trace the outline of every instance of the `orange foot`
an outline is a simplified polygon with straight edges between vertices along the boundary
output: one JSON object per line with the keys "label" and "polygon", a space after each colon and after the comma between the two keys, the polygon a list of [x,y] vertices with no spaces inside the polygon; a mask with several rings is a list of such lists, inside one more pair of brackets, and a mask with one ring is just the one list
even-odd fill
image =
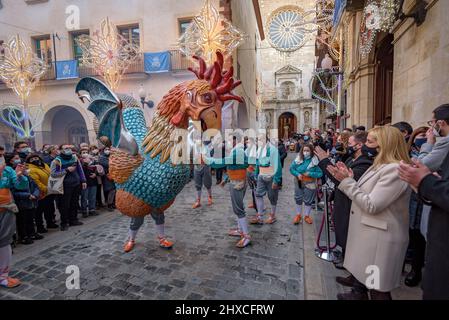
{"label": "orange foot", "polygon": [[159,241],[159,244],[161,248],[167,249],[171,249],[173,247],[174,243],[174,242],[168,240],[164,237],[158,237]]}
{"label": "orange foot", "polygon": [[301,214],[297,214],[299,215],[296,215],[293,221],[293,224],[297,225],[298,224],[302,222],[302,218]]}
{"label": "orange foot", "polygon": [[250,220],[250,224],[257,224],[262,225],[264,223],[260,215],[257,214],[257,215]]}
{"label": "orange foot", "polygon": [[14,288],[20,285],[21,283],[19,279],[9,277],[5,280],[7,280],[6,284],[0,284],[0,286],[2,286],[8,288]]}
{"label": "orange foot", "polygon": [[200,200],[198,200],[193,204],[192,208],[195,209],[201,207],[201,205]]}
{"label": "orange foot", "polygon": [[269,216],[267,220],[265,220],[265,223],[268,224],[272,224],[276,222],[277,220],[275,216],[276,215],[270,214],[269,215]]}
{"label": "orange foot", "polygon": [[208,206],[210,206],[214,203],[213,202],[211,195],[209,198],[208,196]]}
{"label": "orange foot", "polygon": [[308,224],[312,224],[313,222],[312,218],[310,216],[306,216],[304,219],[304,221]]}
{"label": "orange foot", "polygon": [[229,230],[228,234],[229,236],[240,237],[242,236],[242,232],[240,230],[236,229],[232,229],[230,230]]}
{"label": "orange foot", "polygon": [[128,240],[125,245],[124,248],[124,252],[128,253],[128,252],[132,251],[135,245],[135,241],[133,240]]}
{"label": "orange foot", "polygon": [[240,248],[244,248],[251,244],[251,239],[249,235],[243,235],[239,242],[236,245],[236,247]]}

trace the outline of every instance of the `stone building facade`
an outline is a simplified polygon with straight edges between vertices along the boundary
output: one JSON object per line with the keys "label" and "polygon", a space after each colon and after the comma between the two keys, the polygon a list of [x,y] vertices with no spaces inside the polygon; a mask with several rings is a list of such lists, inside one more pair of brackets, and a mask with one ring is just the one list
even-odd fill
{"label": "stone building facade", "polygon": [[[44,143],[59,144],[68,142],[78,144],[82,142],[96,143],[96,139],[94,117],[74,94],[75,86],[79,79],[56,80],[54,61],[73,60],[79,58],[80,50],[76,47],[74,39],[80,34],[92,34],[99,29],[101,20],[107,17],[116,25],[122,35],[139,44],[141,53],[170,51],[171,68],[169,72],[148,74],[144,72],[144,63],[142,59],[132,64],[126,73],[117,92],[133,95],[139,101],[139,91],[142,85],[148,95],[146,99],[154,101],[156,106],[168,90],[179,83],[193,78],[193,74],[187,70],[193,63],[181,54],[178,48],[177,41],[193,17],[199,13],[205,0],[180,1],[176,0],[108,0],[63,0],[4,0],[0,13],[0,42],[7,42],[11,36],[18,34],[33,48],[35,52],[49,63],[49,70],[29,98],[31,105],[41,105],[45,113],[43,123],[35,129],[35,143],[38,148]],[[232,62],[236,71],[244,82],[244,87],[235,92],[245,97],[246,105],[240,106],[234,104],[226,105],[223,116],[225,125],[249,127],[251,119],[256,119],[255,107],[251,108],[250,101],[257,101],[257,92],[255,83],[257,64],[255,52],[243,50],[235,53]],[[211,0],[215,7],[219,8],[221,14],[236,20],[235,25],[249,36],[243,46],[252,48],[260,38],[253,1]],[[80,26],[75,30],[68,30],[66,24],[68,7],[74,5],[80,10]],[[0,105],[7,103],[19,103],[18,98],[4,84],[0,82]],[[6,145],[14,139],[13,130],[0,123],[0,143]],[[94,76],[96,71],[79,66],[79,77]],[[148,124],[155,109],[145,108],[145,114]]]}
{"label": "stone building facade", "polygon": [[[406,120],[414,127],[424,125],[431,117],[433,108],[449,101],[449,92],[448,37],[449,27],[446,22],[449,11],[449,1],[433,0],[424,2],[420,0],[405,0],[390,33],[382,32],[377,35],[373,48],[366,58],[361,57],[359,47],[359,39],[365,1],[361,0],[347,1],[338,24],[334,26],[334,35],[341,38],[344,49],[344,61],[341,65],[345,71],[345,100],[347,116],[347,126],[362,125],[369,127]],[[422,21],[411,16],[419,14],[423,17]]]}
{"label": "stone building facade", "polygon": [[[305,34],[306,40],[303,46],[296,51],[285,53],[279,51],[272,47],[268,39],[261,42],[259,52],[260,58],[260,71],[259,85],[262,95],[262,99],[259,117],[259,125],[271,129],[278,129],[279,138],[291,137],[294,132],[301,132],[312,127],[318,127],[320,114],[318,101],[311,99],[310,83],[315,67],[315,57],[314,34]],[[316,1],[312,0],[291,1],[283,0],[262,0],[261,5],[261,13],[267,39],[271,29],[270,20],[275,14],[289,7],[298,8],[305,17],[309,12],[309,17],[314,16]]]}

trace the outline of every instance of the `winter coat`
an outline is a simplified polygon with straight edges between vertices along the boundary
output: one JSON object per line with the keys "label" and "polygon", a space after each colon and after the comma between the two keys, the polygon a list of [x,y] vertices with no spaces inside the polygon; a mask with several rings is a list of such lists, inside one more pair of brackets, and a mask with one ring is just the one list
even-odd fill
{"label": "winter coat", "polygon": [[439,172],[442,178],[440,179],[433,175],[429,175],[423,179],[419,187],[419,196],[428,204],[432,206],[429,219],[427,233],[426,262],[423,281],[423,299],[442,299],[449,300],[449,276],[448,272],[449,268],[449,152],[443,163]]}
{"label": "winter coat", "polygon": [[[19,210],[26,210],[33,209],[37,208],[38,204],[38,200],[40,195],[40,192],[38,187],[32,178],[28,178],[26,183],[23,188],[18,189],[13,187],[12,192],[16,204]],[[32,195],[36,198],[33,200],[31,200],[30,197]]]}
{"label": "winter coat", "polygon": [[302,181],[305,187],[309,189],[316,189],[316,179],[320,178],[324,175],[322,171],[318,165],[319,162],[317,157],[313,157],[308,159],[299,159],[299,157],[292,161],[290,168],[290,173],[294,176],[297,182],[297,178],[300,174],[305,175],[305,179]]}
{"label": "winter coat", "polygon": [[[76,156],[72,155],[70,159],[66,159],[66,157],[60,154],[51,164],[51,176],[55,178],[58,177],[65,176],[63,184],[65,188],[73,188],[81,185],[81,183],[85,183],[86,179],[80,162]],[[67,168],[75,164],[77,169],[72,172],[68,171]]]}
{"label": "winter coat", "polygon": [[44,163],[43,167],[38,166],[30,163],[31,164],[27,164],[27,168],[30,170],[29,177],[34,180],[34,181],[37,185],[40,191],[40,199],[44,198],[47,194],[48,178],[49,180],[50,174],[50,169],[48,165]]}
{"label": "winter coat", "polygon": [[99,158],[99,164],[103,167],[104,171],[104,175],[102,176],[102,180],[103,188],[104,192],[108,192],[115,189],[116,187],[114,181],[109,178],[109,156],[104,155],[106,154],[101,154]]}
{"label": "winter coat", "polygon": [[[336,243],[345,250],[346,246],[349,223],[351,203],[351,201],[341,190],[337,189],[336,188],[334,196],[334,203],[335,203],[333,215],[335,224]],[[364,155],[360,155],[355,161],[351,156],[345,163],[348,168],[352,169],[354,176],[354,180],[358,181],[360,178],[373,163],[373,160]],[[329,158],[326,158],[319,162],[319,166],[323,172],[325,172],[326,176],[330,178],[337,188],[340,182],[333,177],[327,170],[327,166],[332,164]]]}
{"label": "winter coat", "polygon": [[372,279],[378,286],[369,288],[384,292],[389,292],[400,286],[403,264],[409,241],[409,218],[408,209],[411,191],[407,183],[401,180],[398,173],[399,163],[391,163],[369,168],[358,181],[352,178],[347,178],[340,182],[338,189],[345,193],[352,202],[344,266],[357,280],[364,284],[369,284]]}

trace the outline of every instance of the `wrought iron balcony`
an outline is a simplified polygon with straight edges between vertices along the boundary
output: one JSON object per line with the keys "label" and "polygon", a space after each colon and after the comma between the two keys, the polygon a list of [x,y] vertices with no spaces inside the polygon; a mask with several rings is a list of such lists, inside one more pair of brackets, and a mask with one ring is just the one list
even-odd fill
{"label": "wrought iron balcony", "polygon": [[171,62],[171,68],[172,72],[178,72],[187,70],[190,67],[194,68],[197,65],[188,58],[179,50],[170,50]]}

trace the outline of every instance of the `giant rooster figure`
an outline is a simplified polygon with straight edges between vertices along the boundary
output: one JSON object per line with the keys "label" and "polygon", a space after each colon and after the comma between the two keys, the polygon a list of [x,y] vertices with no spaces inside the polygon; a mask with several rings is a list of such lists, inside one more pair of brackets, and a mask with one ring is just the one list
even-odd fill
{"label": "giant rooster figure", "polygon": [[[143,223],[145,216],[150,214],[155,221],[160,247],[171,248],[174,243],[166,238],[164,230],[164,213],[173,203],[175,198],[189,181],[190,167],[186,164],[174,165],[170,159],[172,149],[177,147],[170,138],[175,129],[187,129],[189,120],[200,121],[202,130],[213,129],[221,130],[221,110],[225,101],[232,100],[242,101],[242,98],[231,93],[242,82],[233,80],[233,67],[228,71],[223,71],[224,58],[221,53],[217,51],[217,59],[212,66],[208,67],[202,58],[194,57],[199,63],[199,69],[189,71],[196,73],[197,79],[184,82],[171,89],[158,105],[148,132],[143,110],[135,99],[127,95],[114,94],[105,84],[94,78],[83,78],[76,87],[76,91],[82,102],[86,97],[90,103],[88,110],[94,113],[99,122],[98,138],[109,140],[112,147],[109,162],[109,174],[117,185],[116,206],[123,214],[132,217],[128,239],[125,245],[125,251],[129,252],[134,248],[137,232]],[[84,90],[89,94],[81,94]]]}

